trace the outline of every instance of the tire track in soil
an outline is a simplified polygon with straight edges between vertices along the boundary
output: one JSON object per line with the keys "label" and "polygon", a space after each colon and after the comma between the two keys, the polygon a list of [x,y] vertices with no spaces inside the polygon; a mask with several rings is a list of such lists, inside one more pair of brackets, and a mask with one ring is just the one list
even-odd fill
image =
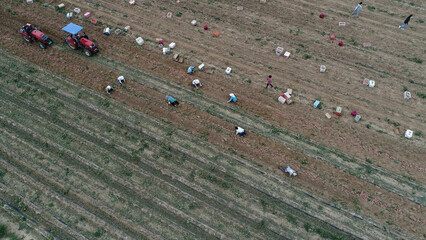
{"label": "tire track in soil", "polygon": [[[66,196],[60,192],[64,192],[65,188],[60,185],[61,181],[58,179],[54,180],[46,179],[46,176],[41,173],[38,173],[40,169],[34,169],[19,163],[16,159],[16,161],[9,157],[7,153],[2,150],[0,152],[0,156],[17,170],[21,172],[21,174],[26,176],[33,180],[38,182],[42,186],[52,189],[51,191],[56,195],[69,202],[70,202],[77,207],[82,209],[89,214],[94,216],[98,219],[104,222],[112,227],[117,230],[124,233],[125,235],[129,236],[133,239],[137,239],[141,237],[140,233],[136,235],[138,238],[129,234],[118,228],[121,224],[113,225],[111,219],[108,219],[108,214],[99,209],[99,206],[95,206],[86,200],[79,199],[78,195],[74,197],[72,192],[68,193],[69,195]],[[7,124],[2,117],[0,120],[0,124],[3,125]],[[20,156],[24,159],[26,157]],[[30,144],[27,141],[26,144]],[[30,162],[29,160],[26,161]]]}
{"label": "tire track in soil", "polygon": [[[31,177],[24,172],[19,171],[18,167],[5,159],[1,160],[15,170],[11,170],[6,167],[5,169],[10,173],[15,173],[20,172],[20,174],[13,175],[14,179],[20,182],[25,182],[29,187],[31,183],[32,190],[37,189],[41,190],[39,181],[38,184],[33,183],[37,181],[37,180]],[[77,235],[79,239],[90,239],[82,233],[81,233],[76,229],[67,224],[53,213],[44,210],[42,215],[45,219],[47,218],[54,219],[62,225],[56,227],[62,228],[65,226],[66,230],[64,230],[68,235],[74,239],[78,239],[76,237]],[[2,183],[7,189],[4,194],[12,197],[14,196],[20,197],[31,204],[26,204],[28,208],[35,209],[32,211],[36,212],[39,207],[30,200],[25,199],[21,192],[17,191],[9,186]],[[0,144],[0,157],[6,156],[6,154],[3,150],[5,146]],[[60,207],[65,210],[70,211],[67,209],[63,206]],[[61,200],[57,199],[63,204],[61,198]],[[28,193],[25,189],[26,196]],[[7,148],[9,152],[10,148]],[[38,186],[39,188],[35,187]]]}
{"label": "tire track in soil", "polygon": [[[27,211],[25,214],[16,207],[10,202],[7,201],[10,200],[14,201],[13,200],[13,199],[6,198],[8,199],[2,199],[4,198],[0,197],[0,203],[2,204],[3,208],[4,211],[7,206],[11,209],[21,217],[27,219],[25,220],[32,222],[35,226],[39,225],[39,222],[35,221],[32,217],[34,215],[30,215]],[[53,224],[49,222],[44,222],[44,223],[49,226],[45,227],[41,230],[34,226],[31,226],[32,229],[36,231],[46,239],[50,237],[54,239],[61,239],[60,237],[54,234],[52,234],[52,230],[53,228],[55,232],[56,230],[57,232],[56,227],[52,228]],[[0,183],[2,186],[3,184]]]}
{"label": "tire track in soil", "polygon": [[[115,226],[116,225],[129,231],[137,236],[141,233],[135,232],[133,230],[129,229],[116,221],[113,217],[101,210],[97,207],[87,202],[81,202],[84,200],[78,199],[78,195],[74,196],[70,192],[69,198],[76,202],[80,205],[84,205],[92,212],[97,212],[96,216],[97,215],[111,222],[115,222]],[[62,156],[62,159],[66,159],[70,162],[77,162],[77,166],[83,169],[93,177],[96,177],[95,169],[92,169],[88,166],[71,157],[66,154],[62,154],[60,150],[50,144],[49,148],[51,153],[57,156]],[[39,141],[35,139],[30,135],[14,126],[9,125],[9,129],[15,133],[16,135],[20,136],[24,139],[28,139],[33,145],[42,148],[41,143],[44,141]],[[105,178],[101,180],[109,183],[109,186],[115,189],[120,189],[120,192],[125,192],[127,196],[132,196],[134,192],[129,193],[129,189],[117,182]],[[173,219],[173,217],[170,217],[170,213],[166,212],[165,210],[155,206],[146,199],[140,197],[139,201],[142,202],[152,210],[156,209],[155,210],[162,213],[163,216],[168,216]],[[61,188],[60,186],[56,186],[56,181],[48,185],[57,190],[56,192],[60,192]],[[3,125],[7,125],[7,122],[4,122],[4,119],[0,119],[0,123]],[[190,227],[185,227],[186,230],[193,229],[193,225],[189,225]],[[43,176],[41,176],[39,181],[43,182]],[[187,225],[185,221],[181,221],[183,225]],[[211,239],[211,237],[202,237],[205,239]],[[197,236],[203,235],[199,233],[195,235]],[[171,221],[176,224],[177,221]],[[33,173],[36,174],[36,172]]]}
{"label": "tire track in soil", "polygon": [[[12,157],[8,156],[12,153],[9,149],[13,149],[13,146],[8,145],[3,143],[4,149],[8,149],[8,152],[8,153],[0,151],[0,156],[6,157],[8,161],[7,163],[13,167],[16,171],[20,171],[21,174],[26,176],[34,181],[37,181],[41,185],[48,187],[44,182],[40,180],[42,178],[35,178],[31,176],[26,173],[27,172],[37,172],[41,171],[47,174],[51,172],[41,167],[36,170],[35,171],[34,166],[28,167],[26,163],[21,163],[17,161],[12,160]],[[127,235],[127,237],[131,237],[133,239],[137,239],[134,237],[132,237],[101,217],[95,214],[69,198],[60,192],[64,192],[65,187],[62,189],[53,189],[54,194],[61,197],[61,200],[69,203],[80,209],[87,214],[96,218],[97,221],[100,221],[120,232],[122,236]],[[49,175],[49,177],[55,178],[55,183],[61,183],[63,187],[67,185],[57,176]],[[24,144],[33,150],[38,151],[32,146],[25,142],[21,142],[19,143]],[[51,159],[53,163],[55,159],[48,155],[42,155],[47,159]],[[147,229],[143,229],[147,235],[155,234]],[[19,156],[23,159],[27,159],[27,162],[32,162],[25,156]],[[95,201],[96,199],[91,196],[86,196],[91,198]],[[82,192],[87,193],[78,189],[81,191],[74,191],[77,192]],[[25,173],[23,169],[28,169]],[[13,154],[17,156],[20,154]],[[69,190],[75,190],[74,188]],[[47,175],[42,175],[46,177]],[[106,207],[110,209],[107,205]]]}
{"label": "tire track in soil", "polygon": [[[25,223],[27,227],[33,230],[29,235],[32,235],[30,236],[36,238],[41,238],[43,237],[47,239],[49,233],[44,229],[42,229],[40,225],[35,221],[24,214],[18,209],[10,204],[0,197],[0,203],[3,207],[0,211],[3,221],[8,222],[8,218],[10,222],[11,221],[15,221],[12,219],[19,218],[24,218],[26,219]],[[2,186],[4,184],[0,183],[1,187]],[[56,238],[56,235],[52,237]]]}
{"label": "tire track in soil", "polygon": [[[35,213],[35,211],[31,209],[26,209],[25,214],[21,211],[19,209],[13,202],[15,202],[18,195],[12,196],[14,195],[9,195],[2,189],[1,191],[2,195],[0,198],[0,202],[6,202],[7,205],[11,207],[21,215],[29,219],[35,223],[43,223],[45,226],[44,230],[48,232],[49,233],[54,232],[53,236],[60,239],[62,239],[58,237],[60,236],[66,239],[75,239],[71,234],[65,231],[65,230],[58,226],[41,216]],[[1,155],[1,150],[0,153]]]}

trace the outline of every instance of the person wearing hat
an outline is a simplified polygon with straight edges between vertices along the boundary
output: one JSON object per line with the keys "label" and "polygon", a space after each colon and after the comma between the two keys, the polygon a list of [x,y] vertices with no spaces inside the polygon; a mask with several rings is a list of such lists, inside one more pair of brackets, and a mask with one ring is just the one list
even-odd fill
{"label": "person wearing hat", "polygon": [[177,100],[170,96],[166,96],[166,100],[167,100],[169,105],[176,106],[180,105],[179,104],[179,102]]}
{"label": "person wearing hat", "polygon": [[232,93],[228,95],[230,95],[230,99],[226,102],[228,103],[233,102],[237,102],[237,100],[236,96]]}

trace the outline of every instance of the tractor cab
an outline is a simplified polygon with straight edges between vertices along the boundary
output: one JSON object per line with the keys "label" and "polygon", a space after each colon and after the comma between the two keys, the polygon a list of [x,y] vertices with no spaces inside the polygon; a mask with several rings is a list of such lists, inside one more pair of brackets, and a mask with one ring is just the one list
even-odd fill
{"label": "tractor cab", "polygon": [[78,25],[71,23],[61,29],[64,31],[70,34],[64,37],[64,38],[66,42],[69,46],[70,48],[75,50],[79,48],[82,48],[85,54],[90,57],[91,56],[96,53],[100,50],[96,47],[95,43],[90,40],[89,39],[87,35],[83,31],[83,35],[82,36],[79,32],[84,28]]}

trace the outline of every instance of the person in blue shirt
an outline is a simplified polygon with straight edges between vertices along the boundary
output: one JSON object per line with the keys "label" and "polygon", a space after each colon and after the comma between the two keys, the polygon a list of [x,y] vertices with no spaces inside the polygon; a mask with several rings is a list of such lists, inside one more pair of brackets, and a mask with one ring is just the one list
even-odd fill
{"label": "person in blue shirt", "polygon": [[236,96],[232,93],[228,95],[230,95],[230,99],[226,102],[228,103],[233,102],[237,102],[237,100]]}
{"label": "person in blue shirt", "polygon": [[169,105],[176,106],[180,105],[179,104],[179,102],[177,100],[170,96],[166,96],[166,100],[167,100]]}
{"label": "person in blue shirt", "polygon": [[356,14],[357,19],[359,16],[359,9],[363,8],[362,7],[362,2],[360,2],[352,13],[352,16],[355,12]]}
{"label": "person in blue shirt", "polygon": [[188,69],[187,73],[191,75],[194,71],[195,66],[194,68],[194,66],[190,66]]}

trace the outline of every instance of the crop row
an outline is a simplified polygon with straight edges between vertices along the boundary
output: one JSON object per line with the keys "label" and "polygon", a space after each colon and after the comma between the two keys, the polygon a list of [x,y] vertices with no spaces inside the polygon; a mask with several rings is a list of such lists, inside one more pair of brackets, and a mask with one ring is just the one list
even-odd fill
{"label": "crop row", "polygon": [[52,94],[54,93],[53,91]]}
{"label": "crop row", "polygon": [[[100,63],[119,72],[126,72],[126,75],[141,84],[167,94],[171,94],[190,104],[215,116],[225,119],[238,125],[244,126],[250,131],[284,144],[291,148],[318,159],[338,168],[350,173],[352,169],[366,167],[360,161],[336,150],[310,140],[299,136],[288,131],[271,134],[276,127],[269,123],[257,117],[248,114],[236,108],[230,107],[202,95],[196,95],[191,91],[176,84],[154,76],[135,68],[101,56],[95,59]],[[401,195],[414,202],[424,204],[424,200],[420,196],[412,197],[411,193],[424,188],[397,175],[376,167],[374,173],[364,176],[364,180],[369,182],[396,194]],[[328,153],[326,159],[318,154],[318,152],[324,152]]]}
{"label": "crop row", "polygon": [[[10,105],[10,101],[9,103],[5,102],[3,102],[5,107],[6,106],[10,109],[15,109],[13,110],[13,115],[9,116],[12,117],[21,122],[23,122],[22,118],[23,119],[28,119],[28,121],[24,124],[28,126],[34,124],[31,128],[34,132],[34,129],[39,134],[44,135],[43,139],[45,138],[50,140],[45,140],[45,142],[49,142],[49,146],[53,145],[51,144],[53,143],[49,141],[57,141],[57,143],[61,143],[60,135],[59,137],[57,133],[55,137],[54,135],[54,131],[55,132],[61,131],[61,129],[54,129],[53,126],[48,127],[50,128],[52,132],[46,131],[45,129],[38,127],[34,127],[36,126],[40,126],[47,123],[40,122],[33,118],[31,120],[31,115],[28,116],[24,115],[26,111],[27,112],[34,112],[35,109],[32,106],[32,109],[28,108],[27,108],[21,112],[17,105],[15,108],[14,108]],[[112,152],[116,151],[115,156],[121,155],[122,156],[126,156],[126,160],[131,161],[136,161],[132,157],[132,156],[125,153],[114,150],[106,144],[104,142],[103,144],[98,141],[96,145],[100,144],[103,145],[103,149]],[[78,147],[70,149],[70,152],[81,151],[82,153],[80,154],[87,153],[93,153],[94,151],[95,146],[92,146],[86,150],[83,146],[79,144]],[[147,172],[153,173],[154,171],[159,177],[160,175],[163,179],[164,177],[159,170],[155,169],[149,168],[149,166],[144,166],[146,167],[144,168],[148,170]],[[238,214],[229,209],[225,208],[222,207],[222,211],[228,211],[231,215],[238,216]],[[73,143],[69,144],[70,145],[66,147],[69,149],[71,145],[75,142],[80,142],[83,140],[81,139],[76,139],[72,141]],[[185,188],[186,192],[190,192],[192,190],[187,187],[181,184],[180,188]],[[129,175],[131,174],[132,178],[136,178],[137,171],[132,171]],[[66,158],[64,157],[69,153],[64,153],[64,150],[60,150],[59,154],[63,155],[62,158]],[[179,196],[178,192],[174,192],[170,197],[174,197]],[[66,126],[66,129],[72,133],[71,126]],[[166,186],[161,186],[164,188],[158,188],[162,189],[169,191],[170,194],[171,193],[171,189],[164,189],[165,187]],[[15,100],[14,103],[16,104],[16,99],[13,99],[12,96],[8,96],[9,101],[10,99]],[[240,218],[242,222],[249,223],[244,218]],[[210,199],[207,199],[203,201],[208,201],[210,205],[215,203],[208,200]],[[173,203],[172,199],[168,199],[168,202]],[[154,190],[158,193],[159,192],[161,192],[157,189],[152,189]],[[226,220],[222,219],[220,219],[222,220],[217,222],[223,222]],[[23,107],[23,105],[19,103],[19,107]],[[198,194],[194,191],[192,191],[192,194]],[[59,122],[59,119],[55,119],[56,122]],[[118,173],[114,173],[112,174],[117,175],[120,173],[116,172]],[[199,196],[199,198],[202,199],[202,195]],[[213,213],[210,217],[215,216]],[[117,186],[111,185],[113,186],[117,188],[119,187]],[[42,119],[47,117],[48,116],[44,116]],[[85,132],[80,134],[85,135]],[[93,157],[89,158],[92,159],[96,159]],[[132,187],[136,184],[131,184]],[[127,185],[126,188],[130,188]],[[126,192],[126,195],[128,195],[128,192]],[[65,130],[65,126],[64,124],[64,128]],[[63,141],[61,142],[66,142],[64,144],[67,142]],[[119,177],[115,177],[113,178],[117,178]],[[216,208],[220,209],[219,207]],[[176,185],[176,183],[173,184]],[[99,163],[98,166],[100,165]],[[125,184],[128,185],[130,184]]]}

